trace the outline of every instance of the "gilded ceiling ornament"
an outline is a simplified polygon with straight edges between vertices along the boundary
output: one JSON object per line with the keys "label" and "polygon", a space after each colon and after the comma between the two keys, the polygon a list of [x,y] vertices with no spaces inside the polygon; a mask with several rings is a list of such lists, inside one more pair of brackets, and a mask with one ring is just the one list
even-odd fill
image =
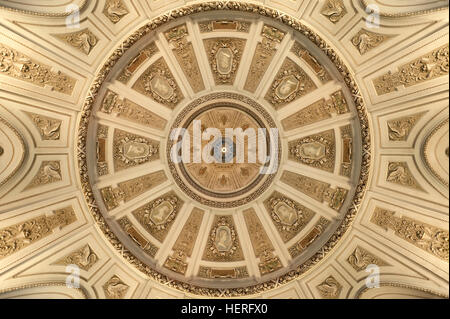
{"label": "gilded ceiling ornament", "polygon": [[0,229],[0,259],[7,257],[32,244],[52,234],[54,229],[63,228],[71,224],[77,220],[75,213],[72,207],[67,207],[61,209],[55,210],[52,215],[42,215],[11,226]]}
{"label": "gilded ceiling ornament", "polygon": [[448,230],[441,229],[405,216],[399,217],[395,216],[396,212],[381,208],[376,207],[372,217],[371,222],[381,227],[386,231],[389,229],[393,230],[396,236],[405,240],[419,248],[445,261],[449,262],[449,234]]}
{"label": "gilded ceiling ornament", "polygon": [[414,188],[423,191],[422,187],[418,183],[410,171],[406,162],[389,162],[388,167],[388,171],[386,181],[408,187]]}
{"label": "gilded ceiling ornament", "polygon": [[353,44],[359,51],[362,56],[371,50],[377,47],[387,40],[394,36],[381,34],[361,29],[352,39]]}
{"label": "gilded ceiling ornament", "polygon": [[168,66],[163,57],[161,57],[148,68],[144,73],[136,82],[132,87],[138,92],[152,97],[155,101],[167,106],[173,108],[184,98]]}
{"label": "gilded ceiling ornament", "polygon": [[199,22],[198,25],[201,33],[206,33],[216,31],[227,31],[225,32],[234,31],[248,33],[250,29],[251,24],[249,22],[241,21],[240,21],[215,20],[217,21],[213,21]]}
{"label": "gilded ceiling ornament", "polygon": [[258,265],[261,275],[271,273],[283,267],[283,266],[279,258],[274,253],[275,249],[254,209],[248,209],[243,212],[244,218],[248,231],[253,248],[254,253],[256,257],[260,261]]}
{"label": "gilded ceiling ornament", "polygon": [[126,216],[121,218],[117,221],[119,225],[126,233],[132,241],[142,249],[145,253],[154,258],[158,250],[158,247],[144,237],[136,228]]}
{"label": "gilded ceiling ornament", "polygon": [[189,35],[186,24],[184,24],[171,29],[169,31],[165,32],[165,36],[168,42],[172,44],[173,50],[172,50],[190,85],[195,93],[199,92],[205,89],[202,75],[198,65],[197,59],[194,50],[192,43],[187,40],[188,35]]}
{"label": "gilded ceiling ornament", "polygon": [[200,266],[198,274],[199,277],[209,279],[238,279],[250,277],[249,276],[247,269],[245,266],[233,268],[214,268],[210,267]]}
{"label": "gilded ceiling ornament", "polygon": [[37,114],[31,113],[27,113],[30,117],[38,129],[41,136],[42,140],[60,140],[60,135],[61,121]]}
{"label": "gilded ceiling ornament", "polygon": [[306,165],[330,172],[334,172],[336,152],[336,147],[335,134],[333,129],[327,131],[308,136],[294,141],[289,142],[289,158]]}
{"label": "gilded ceiling ornament", "polygon": [[87,28],[80,31],[74,32],[72,33],[53,35],[64,41],[70,45],[76,48],[85,54],[88,55],[98,42],[98,38],[89,30]]}
{"label": "gilded ceiling ornament", "polygon": [[[125,40],[121,50],[115,50],[106,63],[105,67],[100,70],[89,92],[89,96],[95,96],[87,99],[80,116],[80,132],[78,142],[78,156],[81,182],[86,199],[99,227],[118,251],[122,251],[123,257],[145,274],[160,283],[187,293],[215,297],[227,297],[257,294],[277,287],[281,284],[285,284],[293,280],[318,263],[335,245],[349,227],[355,215],[365,191],[370,165],[371,155],[369,123],[367,119],[364,102],[351,73],[336,53],[314,32],[294,18],[290,16],[260,4],[214,1],[210,2],[188,5],[157,17],[152,20]],[[89,120],[96,97],[110,71],[117,63],[122,55],[128,51],[135,43],[146,35],[154,33],[156,29],[176,17],[184,17],[199,13],[217,11],[229,12],[230,10],[244,12],[252,12],[256,15],[269,18],[279,16],[281,23],[304,36],[317,46],[336,66],[350,91],[362,129],[363,150],[365,155],[361,164],[361,171],[357,185],[358,189],[353,198],[348,210],[337,229],[335,235],[318,251],[310,257],[306,263],[292,268],[292,270],[280,276],[274,280],[270,280],[245,287],[219,289],[215,287],[201,287],[193,283],[175,279],[165,275],[145,263],[130,251],[126,249],[108,225],[97,204],[88,180],[88,171],[86,163],[86,150],[85,146],[88,130]]]}
{"label": "gilded ceiling ornament", "polygon": [[342,285],[332,276],[327,277],[322,283],[317,286],[317,289],[322,297],[322,298],[329,299],[333,299],[338,298],[343,288]]}
{"label": "gilded ceiling ornament", "polygon": [[349,110],[347,102],[342,91],[338,91],[332,94],[331,99],[328,100],[322,99],[304,108],[297,112],[282,120],[282,125],[285,130],[291,130],[295,129],[316,123],[321,121],[329,119],[332,117],[332,113],[336,113],[339,115],[344,114],[349,112]]}
{"label": "gilded ceiling ornament", "polygon": [[348,191],[345,189],[338,187],[335,189],[331,188],[329,184],[306,176],[298,174],[288,171],[284,171],[281,178],[281,181],[294,188],[302,192],[312,198],[322,203],[322,202],[327,201],[330,207],[337,211],[339,211],[343,204],[346,198]]}
{"label": "gilded ceiling ornament", "polygon": [[118,117],[123,118],[134,123],[143,125],[160,130],[164,130],[167,123],[167,121],[163,118],[141,106],[127,99],[122,99],[115,93],[109,90],[108,90],[102,102],[101,106],[100,111],[109,114],[116,113]]}
{"label": "gilded ceiling ornament", "polygon": [[416,114],[412,115],[394,119],[387,122],[389,141],[407,141],[409,134],[412,129],[426,112]]}
{"label": "gilded ceiling ornament", "polygon": [[290,59],[286,58],[282,65],[265,97],[265,99],[273,105],[277,109],[317,89],[317,87],[307,74],[294,62]]}
{"label": "gilded ceiling ornament", "polygon": [[62,176],[60,166],[60,161],[43,161],[37,173],[30,183],[28,184],[24,190],[26,190],[37,187],[60,181],[62,180]]}
{"label": "gilded ceiling ornament", "polygon": [[235,228],[232,216],[224,215],[222,216],[216,215],[214,220],[203,256],[202,260],[208,261],[227,262],[240,261],[244,260],[243,254]]}
{"label": "gilded ceiling ornament", "polygon": [[261,32],[261,41],[257,45],[253,57],[251,64],[244,87],[244,89],[253,93],[255,92],[268,68],[273,59],[274,56],[277,51],[277,46],[281,43],[285,36],[285,32],[279,30],[279,29],[266,25],[264,25]]}
{"label": "gilded ceiling ornament", "polygon": [[379,258],[375,256],[366,250],[358,246],[357,246],[351,255],[347,258],[347,262],[358,272],[366,270],[367,267],[372,264],[380,267],[383,266],[387,266],[388,264]]}
{"label": "gilded ceiling ornament", "polygon": [[170,192],[133,211],[132,213],[138,222],[155,238],[161,242],[163,242],[167,235],[183,203],[183,202],[174,192]]}
{"label": "gilded ceiling ornament", "polygon": [[184,225],[179,236],[172,249],[173,254],[166,259],[164,266],[165,267],[173,271],[184,275],[186,272],[188,264],[186,259],[191,256],[193,251],[194,245],[198,236],[199,231],[202,221],[204,213],[202,210],[195,208]]}
{"label": "gilded ceiling ornament", "polygon": [[145,163],[159,158],[159,143],[147,138],[117,129],[115,129],[114,132],[113,151],[114,163],[114,167],[116,171]]}
{"label": "gilded ceiling ornament", "polygon": [[239,67],[246,41],[246,40],[234,38],[215,38],[204,40],[204,43],[206,51],[213,74],[216,85],[233,85],[237,71]]}
{"label": "gilded ceiling ornament", "polygon": [[348,125],[340,127],[342,143],[342,160],[341,164],[340,175],[344,176],[351,177],[352,170],[353,156],[353,134],[352,125]]}
{"label": "gilded ceiling ornament", "polygon": [[285,243],[295,237],[311,220],[315,214],[313,211],[293,200],[275,191],[264,203],[266,208],[282,239]]}
{"label": "gilded ceiling ornament", "polygon": [[111,210],[119,206],[120,201],[127,202],[133,199],[168,180],[163,170],[148,174],[123,182],[119,183],[117,188],[109,187],[102,188],[100,191],[105,205],[107,210]]}
{"label": "gilded ceiling ornament", "polygon": [[120,73],[117,77],[117,80],[125,84],[127,84],[132,76],[144,63],[146,61],[153,56],[159,51],[154,41],[150,43],[144,49],[140,50],[138,55],[134,57]]}
{"label": "gilded ceiling ornament", "polygon": [[382,95],[397,91],[399,86],[409,87],[437,78],[443,76],[448,75],[449,71],[449,45],[446,44],[421,57],[399,67],[397,72],[393,73],[389,72],[375,79],[373,82],[378,95]]}
{"label": "gilded ceiling ornament", "polygon": [[77,265],[81,269],[88,272],[90,268],[98,261],[98,257],[95,253],[90,247],[90,246],[86,244],[82,247],[72,252],[66,256],[60,259],[53,264],[58,265],[65,265],[65,266],[73,264]]}
{"label": "gilded ceiling ornament", "polygon": [[103,289],[105,294],[107,298],[112,299],[123,299],[129,289],[129,286],[125,283],[116,275],[114,275],[103,285]]}
{"label": "gilded ceiling ornament", "polygon": [[298,256],[302,253],[322,235],[331,222],[325,218],[321,216],[319,220],[315,225],[312,230],[297,242],[288,249],[290,254],[293,259]]}
{"label": "gilded ceiling ornament", "polygon": [[96,145],[97,149],[96,153],[97,165],[97,174],[100,176],[107,175],[109,172],[106,153],[108,133],[109,129],[107,126],[102,125],[98,125],[97,130],[97,141]]}
{"label": "gilded ceiling ornament", "polygon": [[129,13],[129,12],[126,6],[123,2],[122,0],[106,0],[104,8],[103,13],[111,22],[115,24],[119,22],[123,17]]}
{"label": "gilded ceiling ornament", "polygon": [[0,74],[4,74],[20,80],[26,81],[41,87],[43,88],[47,86],[60,93],[71,95],[76,84],[76,80],[58,71],[52,71],[52,67],[47,66],[29,58],[23,54],[0,43]]}
{"label": "gilded ceiling ornament", "polygon": [[328,18],[332,23],[338,23],[347,13],[347,11],[343,2],[343,0],[327,0],[324,4],[321,11],[321,14]]}
{"label": "gilded ceiling ornament", "polygon": [[296,41],[293,46],[292,45],[291,52],[292,52],[304,61],[310,66],[317,76],[322,82],[322,83],[326,83],[330,81],[331,77],[327,70],[323,67],[317,59],[304,47],[298,42]]}

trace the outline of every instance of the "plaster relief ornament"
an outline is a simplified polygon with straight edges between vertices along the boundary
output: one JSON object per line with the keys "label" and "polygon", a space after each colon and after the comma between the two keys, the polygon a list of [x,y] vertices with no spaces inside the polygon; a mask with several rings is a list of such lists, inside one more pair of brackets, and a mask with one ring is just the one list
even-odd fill
{"label": "plaster relief ornament", "polygon": [[407,141],[409,134],[412,129],[420,119],[426,112],[421,113],[405,117],[398,118],[387,122],[389,135],[389,140],[394,141]]}
{"label": "plaster relief ornament", "polygon": [[410,187],[420,190],[423,190],[414,177],[410,171],[406,162],[390,162],[388,166],[388,172],[387,176],[386,181],[393,183],[399,184],[403,186]]}
{"label": "plaster relief ornament", "polygon": [[98,261],[98,257],[92,250],[89,245],[86,245],[81,248],[76,250],[54,263],[56,265],[69,265],[73,264],[77,265],[81,269],[87,271]]}
{"label": "plaster relief ornament", "polygon": [[354,46],[358,49],[361,55],[365,54],[369,51],[379,46],[388,39],[392,37],[391,35],[385,35],[372,32],[362,29],[352,38],[352,42]]}
{"label": "plaster relief ornament", "polygon": [[336,24],[337,23],[347,14],[347,11],[343,2],[343,0],[327,0],[323,6],[321,12],[321,14],[328,18],[331,22]]}
{"label": "plaster relief ornament", "polygon": [[61,121],[36,114],[32,113],[28,113],[34,123],[38,129],[43,140],[59,140],[60,136]]}
{"label": "plaster relief ornament", "polygon": [[67,34],[55,35],[55,36],[76,48],[85,54],[88,55],[91,51],[98,43],[98,39],[88,28],[83,30]]}
{"label": "plaster relief ornament", "polygon": [[379,267],[388,265],[388,264],[379,258],[375,256],[366,250],[360,247],[356,247],[353,253],[349,256],[347,260],[350,265],[357,271],[364,271],[369,265],[373,264],[379,266]]}
{"label": "plaster relief ornament", "polygon": [[122,0],[106,0],[105,5],[103,12],[106,17],[113,23],[115,24],[119,22],[123,17],[129,13],[129,12],[126,6],[123,2]]}
{"label": "plaster relief ornament", "polygon": [[21,80],[26,81],[43,88],[48,87],[57,92],[69,95],[71,95],[76,84],[76,80],[58,71],[53,71],[53,68],[32,59],[21,53],[2,44],[0,44],[0,75],[6,75]]}
{"label": "plaster relief ornament", "polygon": [[107,298],[114,299],[123,299],[125,296],[129,288],[129,286],[125,283],[116,275],[115,275],[109,279],[103,286],[103,289],[105,294]]}
{"label": "plaster relief ornament", "polygon": [[335,298],[339,297],[343,287],[342,286],[333,276],[329,276],[325,281],[318,285],[317,288],[319,292],[322,297],[328,299]]}
{"label": "plaster relief ornament", "polygon": [[52,183],[62,180],[60,165],[60,161],[43,161],[40,167],[38,172],[33,179],[28,185],[25,190],[39,186],[41,186]]}

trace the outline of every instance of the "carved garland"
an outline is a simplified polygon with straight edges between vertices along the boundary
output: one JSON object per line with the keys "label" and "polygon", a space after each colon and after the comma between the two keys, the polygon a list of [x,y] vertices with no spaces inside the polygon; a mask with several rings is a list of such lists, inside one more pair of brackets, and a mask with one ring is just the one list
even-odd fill
{"label": "carved garland", "polygon": [[[274,289],[297,278],[318,263],[330,252],[352,223],[364,196],[369,176],[371,156],[371,142],[368,117],[362,95],[351,73],[342,60],[330,46],[319,36],[295,18],[279,11],[260,4],[244,3],[233,1],[212,1],[184,6],[154,18],[147,24],[128,37],[112,54],[99,72],[90,88],[82,110],[79,125],[77,146],[80,180],[85,198],[92,214],[99,227],[115,249],[123,252],[123,256],[126,260],[155,281],[186,293],[214,297],[232,297],[255,294]],[[264,17],[276,19],[302,34],[319,47],[337,67],[352,95],[360,121],[363,147],[362,151],[363,155],[361,166],[361,172],[355,194],[349,209],[338,228],[322,249],[301,265],[276,279],[246,287],[221,289],[201,287],[172,279],[147,266],[127,249],[123,245],[110,228],[97,205],[90,185],[86,155],[86,144],[88,136],[88,126],[95,100],[99,93],[100,88],[114,66],[130,47],[143,37],[173,19],[199,13],[218,10],[254,13]]]}

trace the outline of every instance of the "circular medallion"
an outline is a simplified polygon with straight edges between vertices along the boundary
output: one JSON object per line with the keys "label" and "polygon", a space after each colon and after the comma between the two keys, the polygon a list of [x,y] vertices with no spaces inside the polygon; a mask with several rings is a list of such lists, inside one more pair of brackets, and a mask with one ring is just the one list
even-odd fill
{"label": "circular medallion", "polygon": [[[77,149],[81,183],[88,206],[100,229],[124,258],[152,280],[190,294],[229,297],[254,294],[277,287],[299,277],[325,257],[339,241],[352,222],[364,196],[370,168],[370,132],[363,99],[351,73],[333,49],[312,30],[294,18],[261,5],[219,1],[186,6],[151,20],[125,40],[104,64],[90,90],[80,118]],[[215,11],[228,14],[226,20],[208,14]]]}

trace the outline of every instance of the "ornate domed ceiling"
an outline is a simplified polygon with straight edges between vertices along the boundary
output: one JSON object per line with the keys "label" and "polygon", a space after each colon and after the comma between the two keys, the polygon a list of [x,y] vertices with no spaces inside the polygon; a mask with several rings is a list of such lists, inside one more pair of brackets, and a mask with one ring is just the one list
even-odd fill
{"label": "ornate domed ceiling", "polygon": [[[0,254],[0,293],[7,297],[40,293],[47,296],[118,298],[145,297],[213,297],[374,298],[387,295],[447,296],[448,290],[448,81],[449,60],[445,6],[418,1],[413,5],[391,7],[379,1],[268,1],[267,5],[245,2],[91,0],[72,2],[80,16],[79,27],[60,25],[75,17],[65,3],[48,10],[43,6],[0,1],[0,10],[5,27],[0,27]],[[382,276],[378,294],[366,289],[367,266],[376,264]],[[64,289],[68,264],[79,267],[81,288],[69,292]],[[375,30],[368,22],[373,13],[365,7],[378,7],[380,23]]]}

